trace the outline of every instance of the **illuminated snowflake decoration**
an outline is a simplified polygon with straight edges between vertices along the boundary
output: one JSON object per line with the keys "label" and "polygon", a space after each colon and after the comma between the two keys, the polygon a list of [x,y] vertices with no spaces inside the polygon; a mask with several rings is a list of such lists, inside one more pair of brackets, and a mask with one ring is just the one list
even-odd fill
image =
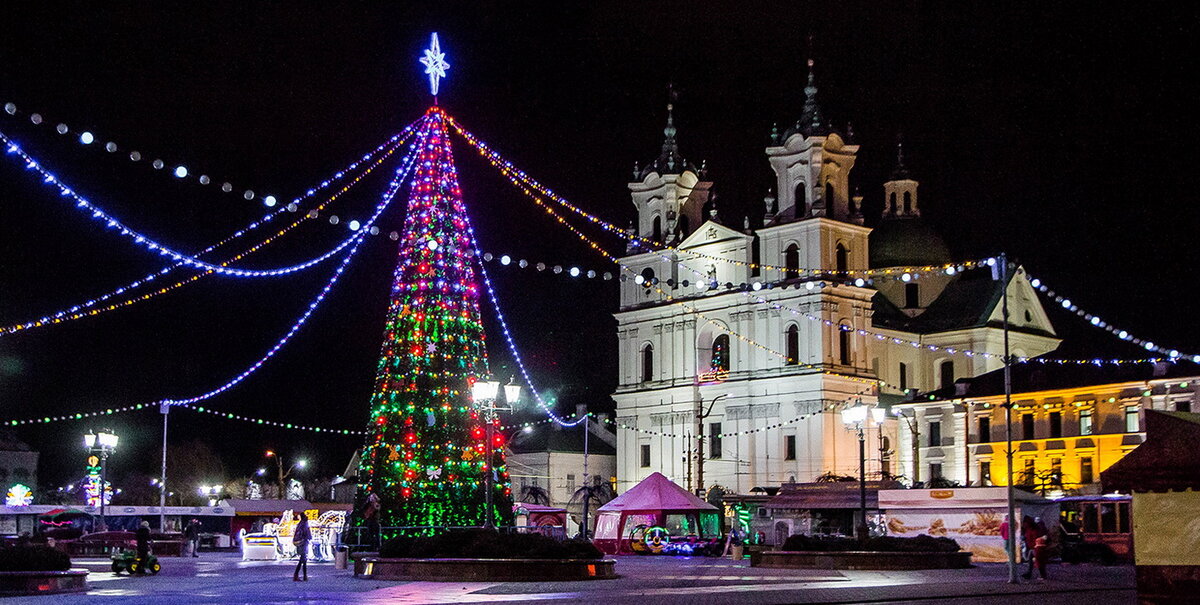
{"label": "illuminated snowflake decoration", "polygon": [[22,484],[15,484],[8,490],[6,500],[6,506],[11,507],[16,507],[29,506],[32,502],[32,493],[29,487]]}
{"label": "illuminated snowflake decoration", "polygon": [[441,52],[437,34],[433,33],[431,39],[431,43],[430,47],[424,51],[424,57],[418,61],[426,67],[425,73],[429,75],[431,92],[435,97],[438,93],[439,80],[446,77],[446,71],[450,66],[445,60],[445,53]]}

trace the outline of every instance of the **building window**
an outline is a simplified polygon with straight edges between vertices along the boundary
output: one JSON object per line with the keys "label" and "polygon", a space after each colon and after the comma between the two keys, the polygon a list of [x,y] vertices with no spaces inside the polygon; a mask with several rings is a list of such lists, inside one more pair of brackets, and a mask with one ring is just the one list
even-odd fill
{"label": "building window", "polygon": [[796,460],[796,435],[785,435],[785,444],[784,460]]}
{"label": "building window", "polygon": [[647,382],[652,381],[654,377],[654,371],[653,348],[652,344],[648,343],[643,346],[641,354],[642,358],[642,381]]}
{"label": "building window", "polygon": [[931,463],[929,466],[929,477],[931,481],[943,478],[942,469],[942,463]]}
{"label": "building window", "polygon": [[722,430],[722,423],[717,422],[709,424],[710,446],[709,458],[714,459],[718,459],[722,458],[722,440],[721,436]]}
{"label": "building window", "polygon": [[1135,405],[1125,408],[1125,428],[1126,432],[1137,432],[1140,430],[1140,426],[1138,414],[1138,409]]}
{"label": "building window", "polygon": [[799,277],[799,249],[797,244],[793,243],[788,246],[785,250],[784,257],[785,272],[784,279],[795,279]]}
{"label": "building window", "polygon": [[910,282],[910,283],[905,284],[905,308],[911,309],[920,307],[919,290],[919,284]]}
{"label": "building window", "polygon": [[1024,413],[1022,416],[1022,430],[1023,432],[1022,439],[1027,440],[1035,439],[1035,432],[1034,415],[1031,413]]}
{"label": "building window", "polygon": [[651,464],[651,449],[650,444],[641,444],[640,448],[641,468],[649,468]]}
{"label": "building window", "polygon": [[836,247],[835,258],[836,270],[839,272],[844,273],[848,271],[848,251],[844,245],[839,242]]}
{"label": "building window", "polygon": [[568,485],[572,487],[574,487],[575,483],[575,474],[567,474],[566,479]]}
{"label": "building window", "polygon": [[904,214],[910,214],[912,211],[912,199],[910,190],[903,193],[903,208]]}
{"label": "building window", "polygon": [[929,447],[939,447],[941,444],[941,437],[940,422],[930,422],[928,427],[929,443],[928,442]]}
{"label": "building window", "polygon": [[[806,183],[802,182],[798,182],[795,188],[795,202],[797,209],[796,216],[801,216],[808,213],[808,191]],[[799,211],[803,208],[803,212]]]}
{"label": "building window", "polygon": [[991,474],[991,465],[990,461],[979,461],[979,476],[980,486],[988,486],[992,485]]}
{"label": "building window", "polygon": [[1022,478],[1020,482],[1025,485],[1032,485],[1035,480],[1035,471],[1036,473],[1035,460],[1032,458],[1026,458],[1024,462],[1024,469]]}
{"label": "building window", "polygon": [[1054,411],[1049,414],[1050,434],[1050,438],[1062,438],[1062,417],[1061,412]]}
{"label": "building window", "polygon": [[659,216],[655,216],[652,222],[652,235],[651,239],[655,242],[661,242],[662,238],[662,232],[661,219]]}
{"label": "building window", "polygon": [[1091,409],[1084,409],[1080,411],[1080,415],[1079,422],[1080,420],[1079,434],[1082,436],[1093,435],[1093,417],[1094,411]]}
{"label": "building window", "polygon": [[899,366],[898,384],[902,392],[907,392],[908,388],[908,368],[907,364],[902,362]]}
{"label": "building window", "polygon": [[761,242],[759,236],[756,234],[753,238],[751,244],[751,276],[753,277],[761,275]]}
{"label": "building window", "polygon": [[838,328],[839,334],[839,360],[842,365],[852,365],[852,355],[851,346],[853,333],[849,326],[844,324],[839,324]]}
{"label": "building window", "polygon": [[730,367],[730,340],[728,334],[723,334],[718,336],[714,339],[711,351],[710,369],[714,371],[728,371]]}
{"label": "building window", "polygon": [[799,345],[799,332],[797,324],[792,324],[787,328],[785,336],[786,344],[785,346],[786,350],[786,365],[798,365]]}
{"label": "building window", "polygon": [[1080,484],[1090,484],[1094,482],[1094,478],[1092,458],[1090,457],[1084,457],[1080,459]]}
{"label": "building window", "polygon": [[1051,458],[1051,483],[1057,485],[1061,486],[1063,477],[1062,472],[1062,458]]}
{"label": "building window", "polygon": [[835,191],[833,183],[831,181],[827,180],[825,184],[825,207],[832,212],[835,195],[834,192]]}
{"label": "building window", "polygon": [[1190,412],[1191,410],[1190,399],[1179,399],[1175,401],[1176,411],[1181,412]]}
{"label": "building window", "polygon": [[940,367],[941,373],[941,388],[949,388],[953,386],[955,378],[954,373],[954,365],[952,360],[947,360],[942,362]]}
{"label": "building window", "polygon": [[895,214],[897,211],[897,202],[896,193],[892,192],[889,196],[889,209],[890,213]]}
{"label": "building window", "polygon": [[987,443],[992,441],[991,436],[990,417],[986,416],[982,416],[978,418],[978,438],[981,443]]}

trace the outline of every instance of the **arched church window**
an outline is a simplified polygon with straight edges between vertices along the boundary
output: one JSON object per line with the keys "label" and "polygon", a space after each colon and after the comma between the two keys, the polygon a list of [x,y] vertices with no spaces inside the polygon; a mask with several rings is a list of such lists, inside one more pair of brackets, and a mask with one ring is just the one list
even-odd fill
{"label": "arched church window", "polygon": [[653,380],[654,370],[653,345],[647,342],[642,348],[641,352],[642,370],[642,382],[648,382]]}
{"label": "arched church window", "polygon": [[897,209],[897,202],[896,193],[892,192],[889,196],[889,200],[888,211],[893,214],[895,214]]}
{"label": "arched church window", "polygon": [[839,324],[839,360],[842,365],[852,365],[852,337],[853,333],[849,325],[845,324]]}
{"label": "arched church window", "polygon": [[690,233],[690,222],[689,218],[686,214],[679,217],[678,224],[680,239],[686,238]]}
{"label": "arched church window", "polygon": [[652,222],[652,232],[651,239],[656,242],[662,242],[662,234],[661,217],[655,216]]}
{"label": "arched church window", "polygon": [[728,371],[730,366],[730,342],[728,334],[723,334],[716,337],[713,342],[711,352],[710,370],[715,371]]}
{"label": "arched church window", "polygon": [[807,185],[803,182],[798,182],[795,188],[795,199],[796,213],[797,217],[807,214],[807,211],[809,203]]}
{"label": "arched church window", "polygon": [[799,330],[797,324],[790,324],[786,330],[785,335],[785,346],[786,358],[785,365],[798,365],[799,347]]}
{"label": "arched church window", "polygon": [[848,271],[848,250],[842,243],[838,243],[836,247],[835,260],[836,270],[843,273]]}
{"label": "arched church window", "polygon": [[797,244],[792,243],[785,249],[784,258],[785,274],[784,279],[795,279],[799,277],[799,248]]}
{"label": "arched church window", "polygon": [[905,191],[903,195],[903,205],[904,213],[909,215],[912,211],[912,197],[910,191]]}
{"label": "arched church window", "polygon": [[827,208],[831,208],[834,201],[834,184],[830,181],[826,181],[825,186],[825,204]]}
{"label": "arched church window", "polygon": [[946,360],[941,363],[940,368],[941,372],[940,383],[941,388],[948,388],[953,386],[955,381],[954,370],[954,365],[952,360]]}
{"label": "arched church window", "polygon": [[654,283],[655,277],[655,273],[653,269],[649,267],[645,267],[641,273],[642,279],[642,285],[647,288],[651,287]]}
{"label": "arched church window", "polygon": [[751,244],[751,261],[752,265],[751,270],[751,277],[761,276],[761,267],[759,266],[761,263],[761,242],[759,237],[756,233],[752,239]]}

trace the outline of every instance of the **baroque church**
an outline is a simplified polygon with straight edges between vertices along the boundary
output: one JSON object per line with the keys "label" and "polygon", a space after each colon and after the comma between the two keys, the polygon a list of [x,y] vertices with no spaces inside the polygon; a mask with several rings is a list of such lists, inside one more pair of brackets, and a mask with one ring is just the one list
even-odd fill
{"label": "baroque church", "polygon": [[[841,408],[859,403],[883,407],[1003,366],[1002,298],[1008,289],[1011,354],[1031,357],[1053,351],[1060,342],[1028,281],[1010,274],[1006,284],[988,267],[906,273],[904,267],[953,264],[947,245],[921,217],[917,179],[904,167],[902,152],[888,181],[883,184],[885,208],[874,229],[865,225],[862,196],[852,194],[851,175],[859,149],[850,136],[834,129],[822,115],[811,60],[800,118],[783,133],[774,132],[764,155],[776,177],[775,194],[767,196],[762,228],[725,224],[714,209],[704,214],[714,184],[680,153],[670,105],[660,156],[636,172],[628,187],[638,216],[631,230],[657,245],[631,244],[621,262],[637,276],[621,281],[618,313],[619,379],[615,394],[618,431],[617,487],[622,492],[658,471],[694,492],[718,487],[738,495],[790,481],[808,482],[823,474],[858,475],[858,435],[842,423]],[[889,413],[882,426],[868,424],[867,476],[906,471],[893,465],[897,418]],[[886,280],[853,272],[898,267]]]}

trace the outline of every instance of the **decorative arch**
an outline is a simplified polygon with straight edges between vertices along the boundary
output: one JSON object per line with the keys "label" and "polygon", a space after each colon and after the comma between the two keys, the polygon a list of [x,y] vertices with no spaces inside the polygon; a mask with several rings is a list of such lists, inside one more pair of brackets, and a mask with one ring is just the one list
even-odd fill
{"label": "decorative arch", "polygon": [[662,241],[662,223],[661,216],[655,215],[652,220],[651,227],[651,239],[656,243]]}
{"label": "decorative arch", "polygon": [[795,323],[790,323],[785,330],[785,350],[786,356],[785,365],[799,365],[799,326]]}
{"label": "decorative arch", "polygon": [[838,325],[838,357],[840,364],[849,366],[853,364],[853,336],[854,332],[852,327],[847,320],[843,320]]}
{"label": "decorative arch", "polygon": [[649,382],[654,380],[654,348],[652,343],[647,342],[642,345],[640,352],[641,354],[641,382]]}
{"label": "decorative arch", "polygon": [[945,359],[939,363],[939,384],[940,388],[948,388],[953,387],[955,381],[954,368],[954,363],[952,359]]}
{"label": "decorative arch", "polygon": [[727,372],[730,368],[730,360],[731,352],[730,339],[728,334],[721,334],[714,338],[711,350],[709,366],[711,371],[720,371]]}
{"label": "decorative arch", "polygon": [[911,191],[906,190],[903,194],[903,211],[906,215],[912,213],[912,198]]}
{"label": "decorative arch", "polygon": [[839,272],[844,273],[848,271],[849,258],[849,250],[844,243],[839,241],[836,245],[835,252],[835,260],[836,270]]}
{"label": "decorative arch", "polygon": [[785,279],[797,279],[799,276],[799,247],[797,243],[792,242],[785,248],[784,255]]}

